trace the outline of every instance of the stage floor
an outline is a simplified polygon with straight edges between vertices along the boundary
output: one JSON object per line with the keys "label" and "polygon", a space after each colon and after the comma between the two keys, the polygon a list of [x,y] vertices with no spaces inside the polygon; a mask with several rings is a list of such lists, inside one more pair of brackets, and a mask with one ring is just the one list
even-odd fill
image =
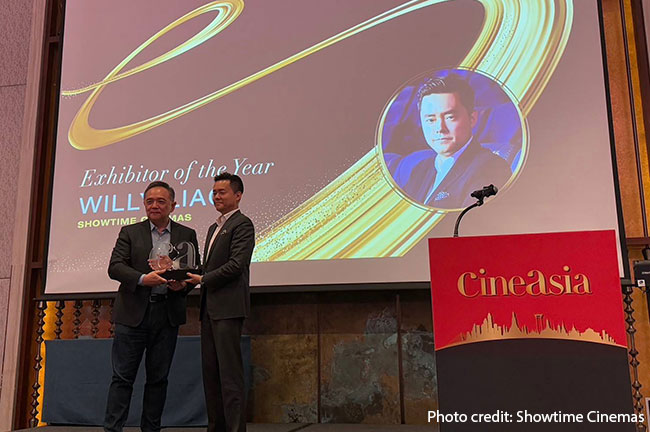
{"label": "stage floor", "polygon": [[[376,425],[354,424],[249,424],[247,428],[248,432],[353,432],[430,432],[435,427],[432,425]],[[100,427],[70,426],[47,426],[34,429],[24,429],[15,432],[25,432],[29,431],[40,432],[62,432],[66,431],[75,432],[100,432],[104,430]],[[166,428],[162,430],[165,432],[196,432],[204,430],[206,428],[197,427],[195,428]],[[124,432],[139,432],[140,428],[125,428]]]}

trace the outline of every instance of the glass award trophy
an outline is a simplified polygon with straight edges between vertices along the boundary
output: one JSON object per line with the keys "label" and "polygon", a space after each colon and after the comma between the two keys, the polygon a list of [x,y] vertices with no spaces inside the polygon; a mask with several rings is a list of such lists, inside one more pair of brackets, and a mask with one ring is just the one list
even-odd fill
{"label": "glass award trophy", "polygon": [[187,279],[187,273],[201,274],[201,270],[196,262],[196,253],[194,245],[189,242],[182,242],[175,246],[168,243],[162,243],[152,248],[149,258],[149,264],[153,270],[167,270],[160,276],[168,280],[182,281]]}

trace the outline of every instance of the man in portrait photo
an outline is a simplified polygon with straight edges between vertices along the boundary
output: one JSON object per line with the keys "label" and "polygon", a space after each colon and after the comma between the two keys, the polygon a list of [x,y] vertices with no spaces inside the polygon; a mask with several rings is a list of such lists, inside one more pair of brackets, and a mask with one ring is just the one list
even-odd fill
{"label": "man in portrait photo", "polygon": [[473,128],[477,124],[478,114],[475,108],[475,92],[467,82],[453,73],[443,78],[430,78],[421,85],[417,93],[417,100],[422,134],[429,148],[413,152],[400,159],[393,159],[388,166],[395,181],[409,197],[429,207],[445,209],[455,209],[464,207],[473,203],[475,199],[470,196],[472,192],[491,184],[501,188],[511,176],[511,171],[506,161],[482,146],[473,134]]}

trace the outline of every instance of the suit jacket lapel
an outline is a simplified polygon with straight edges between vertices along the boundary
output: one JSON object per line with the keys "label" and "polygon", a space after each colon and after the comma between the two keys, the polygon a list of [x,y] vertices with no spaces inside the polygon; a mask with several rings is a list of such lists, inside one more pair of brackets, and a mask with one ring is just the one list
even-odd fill
{"label": "suit jacket lapel", "polygon": [[149,253],[153,247],[150,223],[148,219],[141,223],[142,231],[141,229],[142,244],[144,249]]}
{"label": "suit jacket lapel", "polygon": [[435,156],[432,158],[424,162],[423,166],[425,170],[421,181],[416,193],[414,195],[420,200],[424,202],[428,195],[431,190],[431,186],[434,184],[436,175],[437,173],[435,167]]}
{"label": "suit jacket lapel", "polygon": [[204,260],[204,264],[208,262],[208,256],[209,258],[208,249],[212,236],[217,227],[217,226],[216,222],[209,227],[207,236],[206,237],[206,242],[204,246],[204,255],[203,253]]}
{"label": "suit jacket lapel", "polygon": [[[236,224],[236,221],[241,213],[239,210],[229,217],[221,229],[214,241],[211,248],[206,255],[206,264],[211,255],[216,248],[217,244],[219,241],[221,236],[227,232],[232,226]],[[208,236],[211,240],[212,235]],[[216,230],[216,223],[215,225],[214,225]],[[214,230],[211,231],[214,233]]]}
{"label": "suit jacket lapel", "polygon": [[435,193],[442,191],[450,192],[451,187],[463,177],[469,175],[468,168],[475,156],[478,148],[476,147],[481,145],[473,139],[472,141],[455,163],[448,173],[438,186]]}

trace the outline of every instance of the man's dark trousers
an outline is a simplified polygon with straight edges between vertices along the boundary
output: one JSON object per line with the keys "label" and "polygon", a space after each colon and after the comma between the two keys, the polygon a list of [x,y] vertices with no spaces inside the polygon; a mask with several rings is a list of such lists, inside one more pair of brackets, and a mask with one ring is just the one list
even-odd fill
{"label": "man's dark trousers", "polygon": [[136,327],[116,324],[112,349],[113,375],[109,390],[105,421],[105,430],[109,432],[121,432],[126,421],[134,383],[143,354],[146,350],[145,368],[146,376],[141,422],[141,428],[144,432],[159,431],[161,427],[160,423],[167,393],[168,375],[176,346],[178,326],[172,326],[169,322],[165,300],[157,302],[150,302],[148,306],[142,323]]}
{"label": "man's dark trousers", "polygon": [[208,432],[242,432],[246,430],[245,408],[246,400],[244,380],[244,373],[240,346],[243,323],[243,318],[212,320],[204,314],[201,318],[201,348],[203,381],[212,385],[204,385],[208,417]]}

